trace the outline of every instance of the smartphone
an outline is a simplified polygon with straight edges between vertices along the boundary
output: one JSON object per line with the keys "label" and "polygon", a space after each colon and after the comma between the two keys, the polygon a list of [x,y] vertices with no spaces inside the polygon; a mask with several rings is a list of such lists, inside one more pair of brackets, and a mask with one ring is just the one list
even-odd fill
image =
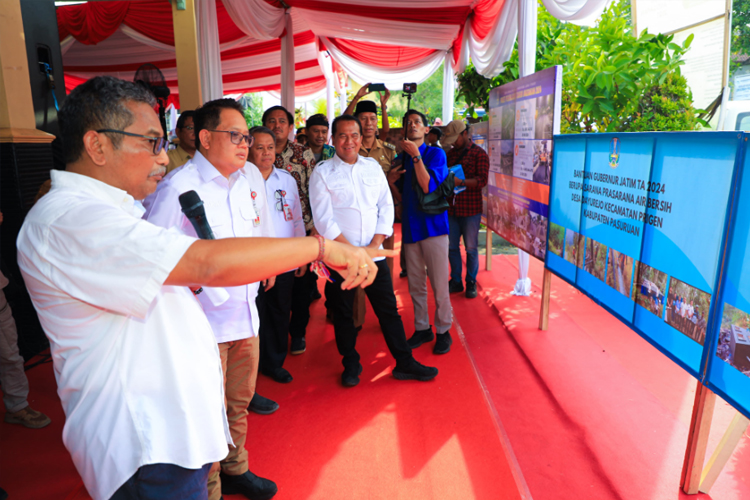
{"label": "smartphone", "polygon": [[371,83],[368,87],[368,91],[371,92],[384,91],[386,90],[386,86],[382,83]]}

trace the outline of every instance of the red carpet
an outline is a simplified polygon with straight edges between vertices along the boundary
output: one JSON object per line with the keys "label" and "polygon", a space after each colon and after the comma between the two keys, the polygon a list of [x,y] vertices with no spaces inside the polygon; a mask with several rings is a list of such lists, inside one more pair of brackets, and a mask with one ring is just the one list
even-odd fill
{"label": "red carpet", "polygon": [[[357,346],[364,369],[359,386],[347,390],[340,385],[341,361],[335,345],[332,326],[325,323],[323,299],[313,304],[307,352],[299,356],[289,356],[285,365],[296,379],[285,386],[260,375],[257,392],[279,402],[281,409],[271,416],[249,415],[251,431],[247,446],[251,453],[251,471],[276,481],[280,489],[275,499],[383,499],[488,500],[521,498],[492,413],[468,356],[454,330],[454,343],[450,354],[435,357],[427,344],[414,352],[418,360],[441,369],[437,378],[430,382],[397,381],[389,374],[395,363],[388,353],[373,312],[368,310],[367,323],[360,334]],[[51,363],[29,370],[33,407],[50,414],[54,424],[43,430],[31,430],[0,423],[0,485],[8,491],[11,499],[88,499],[61,440],[63,417],[57,397]],[[407,334],[413,333],[413,316],[406,280],[396,278],[397,295]],[[227,494],[226,500],[244,498]]]}
{"label": "red carpet", "polygon": [[[546,333],[537,329],[541,289],[536,287],[533,297],[514,297],[509,294],[517,278],[517,256],[494,256],[492,272],[480,271],[481,296],[494,310],[466,306],[466,298],[453,300],[458,322],[465,331],[468,344],[535,500],[567,498],[624,499],[666,499],[689,498],[678,490],[696,381],[597,305],[559,279],[553,279],[550,327]],[[696,498],[750,499],[750,458],[747,434],[710,493]],[[710,455],[735,412],[727,404],[718,402],[709,447]],[[542,265],[532,258],[530,276],[535,284],[541,284]],[[499,313],[507,329],[494,322]]]}

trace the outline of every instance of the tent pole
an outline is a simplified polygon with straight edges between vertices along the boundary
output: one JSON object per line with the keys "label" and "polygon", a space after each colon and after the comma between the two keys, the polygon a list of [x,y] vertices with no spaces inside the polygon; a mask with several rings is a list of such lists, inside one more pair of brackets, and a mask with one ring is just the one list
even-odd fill
{"label": "tent pole", "polygon": [[198,52],[198,42],[194,0],[185,0],[185,10],[178,10],[176,3],[172,3],[172,11],[179,94],[181,110],[194,110],[203,103],[202,98],[200,67]]}
{"label": "tent pole", "polygon": [[455,77],[452,64],[453,55],[453,51],[446,51],[444,62],[443,86],[442,107],[442,120],[444,125],[446,125],[453,120],[455,93]]}
{"label": "tent pole", "polygon": [[295,68],[294,37],[292,19],[288,9],[285,15],[285,31],[281,39],[281,105],[294,115],[295,91]]}
{"label": "tent pole", "polygon": [[[518,43],[519,65],[519,77],[524,77],[535,73],[535,59],[537,36],[537,0],[518,0]],[[519,249],[519,274],[516,286],[515,291],[522,295],[526,295],[530,294],[530,281],[528,281],[528,273],[529,257],[527,253]]]}

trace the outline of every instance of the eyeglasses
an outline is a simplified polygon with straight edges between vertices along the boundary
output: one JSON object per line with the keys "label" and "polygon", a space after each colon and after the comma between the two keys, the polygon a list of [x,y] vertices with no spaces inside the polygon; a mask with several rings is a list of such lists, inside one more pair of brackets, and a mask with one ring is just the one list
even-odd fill
{"label": "eyeglasses", "polygon": [[275,206],[278,211],[283,211],[283,207],[286,203],[285,198],[286,192],[283,190],[276,190],[274,194],[275,196],[276,202]]}
{"label": "eyeglasses", "polygon": [[168,142],[165,138],[161,137],[156,137],[144,135],[136,134],[119,130],[109,129],[100,129],[95,131],[98,133],[117,133],[129,136],[145,139],[153,143],[153,147],[152,149],[153,155],[159,155],[162,150],[166,150]]}
{"label": "eyeglasses", "polygon": [[230,139],[232,143],[236,145],[241,145],[243,138],[247,144],[248,148],[253,146],[254,139],[251,135],[247,134],[247,135],[239,133],[239,132],[208,129],[208,131],[226,133],[230,134]]}

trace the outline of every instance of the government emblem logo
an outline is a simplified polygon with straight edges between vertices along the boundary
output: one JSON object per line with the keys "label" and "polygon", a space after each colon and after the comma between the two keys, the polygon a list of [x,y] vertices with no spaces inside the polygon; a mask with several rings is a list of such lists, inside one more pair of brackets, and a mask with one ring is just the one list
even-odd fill
{"label": "government emblem logo", "polygon": [[619,163],[619,158],[620,142],[618,138],[613,138],[610,143],[609,166],[614,169],[618,167]]}

